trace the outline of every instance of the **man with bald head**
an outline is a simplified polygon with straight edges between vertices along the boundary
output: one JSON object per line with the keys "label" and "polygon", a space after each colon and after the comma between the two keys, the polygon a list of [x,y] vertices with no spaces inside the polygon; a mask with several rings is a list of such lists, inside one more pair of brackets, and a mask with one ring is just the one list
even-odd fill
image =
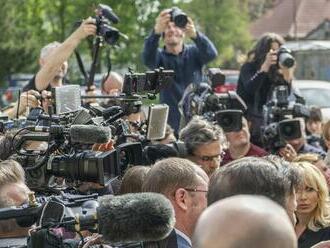
{"label": "man with bald head", "polygon": [[294,229],[290,220],[286,212],[281,206],[267,198],[262,196],[244,195],[238,195],[232,197],[226,198],[217,202],[206,209],[199,218],[195,231],[193,239],[193,247],[198,248],[244,248],[248,247],[259,248],[297,248],[297,241]]}

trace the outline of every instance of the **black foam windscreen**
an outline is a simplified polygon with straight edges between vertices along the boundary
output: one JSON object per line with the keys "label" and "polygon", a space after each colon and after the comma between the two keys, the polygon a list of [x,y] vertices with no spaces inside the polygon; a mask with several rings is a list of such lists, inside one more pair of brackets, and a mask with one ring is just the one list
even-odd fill
{"label": "black foam windscreen", "polygon": [[166,128],[169,110],[169,109],[168,105],[164,104],[156,104],[158,105],[153,105],[149,107],[148,121],[147,138],[149,140],[154,140],[163,139],[165,136],[166,132]]}
{"label": "black foam windscreen", "polygon": [[111,132],[109,127],[98,126],[92,125],[72,125],[70,128],[70,133],[71,141],[74,143],[90,144],[99,143],[107,143],[111,138]]}
{"label": "black foam windscreen", "polygon": [[170,201],[163,195],[156,193],[137,193],[135,194],[127,194],[120,196],[104,196],[99,200],[100,204],[97,210],[99,229],[99,233],[102,234],[104,239],[112,244],[132,242],[153,241],[161,240],[169,235],[175,224],[174,210]]}

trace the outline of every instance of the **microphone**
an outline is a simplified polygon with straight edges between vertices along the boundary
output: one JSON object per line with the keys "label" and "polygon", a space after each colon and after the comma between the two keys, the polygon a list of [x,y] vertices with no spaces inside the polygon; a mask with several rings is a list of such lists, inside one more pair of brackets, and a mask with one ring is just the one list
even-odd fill
{"label": "microphone", "polygon": [[114,244],[119,243],[133,242],[150,241],[155,241],[163,239],[168,236],[174,227],[175,221],[174,210],[169,200],[164,196],[160,194],[147,192],[149,193],[127,194],[115,197],[107,196],[101,198],[100,205],[97,210],[99,229],[104,239]]}
{"label": "microphone", "polygon": [[70,133],[71,141],[74,143],[90,144],[99,143],[107,143],[111,138],[111,132],[109,127],[98,126],[92,125],[72,125],[70,128]]}

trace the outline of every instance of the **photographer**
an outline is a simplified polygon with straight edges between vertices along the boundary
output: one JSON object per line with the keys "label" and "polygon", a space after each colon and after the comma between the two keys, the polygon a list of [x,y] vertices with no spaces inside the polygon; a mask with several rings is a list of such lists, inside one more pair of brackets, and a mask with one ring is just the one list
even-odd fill
{"label": "photographer", "polygon": [[[249,52],[247,62],[242,66],[239,77],[237,92],[247,104],[248,108],[247,118],[251,123],[251,131],[252,141],[254,144],[261,145],[261,140],[260,127],[263,123],[262,110],[264,105],[271,99],[274,87],[281,85],[287,85],[289,90],[288,101],[295,101],[297,97],[297,90],[293,87],[292,82],[295,67],[294,64],[287,66],[281,63],[279,51],[282,51],[280,47],[284,44],[284,40],[280,35],[273,33],[265,33],[258,41],[252,51]],[[286,49],[282,52],[287,55],[291,52]]]}
{"label": "photographer", "polygon": [[[174,82],[165,89],[161,89],[160,94],[160,103],[166,103],[170,108],[168,122],[177,134],[179,130],[179,126],[180,114],[177,106],[181,98],[186,87],[191,83],[200,83],[202,80],[202,67],[217,56],[217,50],[211,41],[203,34],[196,30],[193,21],[180,10],[176,8],[163,10],[158,16],[153,30],[149,36],[145,39],[143,54],[143,63],[151,69],[161,67],[174,70],[175,74]],[[184,44],[185,35],[193,40],[194,44]],[[182,20],[187,22],[175,24],[175,16],[180,16]],[[158,48],[161,36],[165,44],[164,48]]]}
{"label": "photographer", "polygon": [[96,31],[95,20],[89,18],[84,20],[78,29],[77,29],[62,43],[57,42],[53,42],[47,45],[43,49],[42,47],[39,60],[40,68],[37,74],[33,77],[23,89],[23,91],[27,91],[32,89],[40,92],[44,90],[49,90],[53,87],[61,86],[63,82],[65,76],[67,72],[68,65],[67,61],[75,49],[83,39],[90,35],[95,35]]}

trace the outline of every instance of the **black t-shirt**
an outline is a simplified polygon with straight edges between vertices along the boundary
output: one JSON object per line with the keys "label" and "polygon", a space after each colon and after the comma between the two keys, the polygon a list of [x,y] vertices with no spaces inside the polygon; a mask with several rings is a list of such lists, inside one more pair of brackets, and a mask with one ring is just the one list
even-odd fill
{"label": "black t-shirt", "polygon": [[325,227],[327,228],[320,229],[319,231],[315,232],[307,228],[298,239],[298,248],[309,248],[318,243],[322,241],[330,240],[330,227]]}
{"label": "black t-shirt", "polygon": [[[28,90],[33,90],[38,91],[35,84],[35,79],[36,75],[34,75],[32,79],[29,80],[28,84],[23,87],[23,92],[30,91]],[[49,84],[48,87],[47,86],[46,90],[49,91],[51,90],[51,86]]]}

